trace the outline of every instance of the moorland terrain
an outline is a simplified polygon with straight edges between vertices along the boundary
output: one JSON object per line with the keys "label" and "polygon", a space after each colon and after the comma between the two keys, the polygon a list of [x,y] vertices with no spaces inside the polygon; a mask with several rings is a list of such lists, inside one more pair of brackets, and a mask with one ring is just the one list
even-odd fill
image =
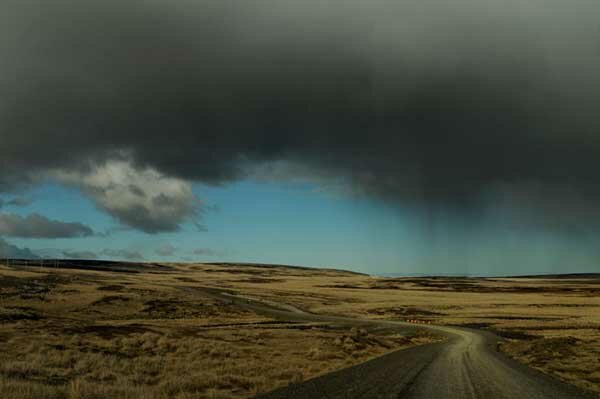
{"label": "moorland terrain", "polygon": [[[245,398],[353,365],[398,350],[442,340],[425,327],[430,324],[460,326],[492,331],[500,337],[496,349],[531,367],[589,391],[600,393],[600,276],[583,275],[516,278],[384,278],[337,270],[249,264],[144,264],[83,261],[14,261],[0,266],[0,398]],[[377,324],[377,320],[406,321],[417,328]]]}

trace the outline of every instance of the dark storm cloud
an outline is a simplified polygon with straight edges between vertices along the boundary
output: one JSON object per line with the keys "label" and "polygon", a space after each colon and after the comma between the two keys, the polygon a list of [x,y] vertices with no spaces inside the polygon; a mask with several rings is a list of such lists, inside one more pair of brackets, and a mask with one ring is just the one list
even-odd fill
{"label": "dark storm cloud", "polygon": [[21,248],[11,244],[5,241],[4,239],[0,238],[0,258],[5,258],[28,259],[38,259],[39,257],[28,248]]}
{"label": "dark storm cloud", "polygon": [[66,222],[49,219],[45,216],[34,213],[25,217],[14,214],[0,214],[0,236],[27,238],[64,238],[87,237],[94,234],[93,230],[89,227],[83,224],[74,222]]}
{"label": "dark storm cloud", "polygon": [[[258,166],[281,161],[300,165],[321,181],[341,179],[360,192],[397,203],[462,211],[488,206],[489,196],[503,186],[510,198],[516,187],[539,185],[574,201],[558,204],[554,198],[537,198],[570,217],[569,210],[584,203],[587,209],[596,209],[600,194],[600,118],[596,117],[600,100],[600,2],[580,0],[508,1],[492,0],[422,1],[184,1],[8,1],[0,4],[0,84],[4,94],[0,102],[0,126],[3,144],[0,149],[0,186],[6,190],[25,181],[35,182],[45,170],[79,170],[84,177],[109,159],[131,159],[137,169],[150,168],[173,178],[219,184],[245,177]],[[146,198],[149,191],[127,180],[127,193],[148,205],[123,209],[113,206],[87,183],[76,183],[104,209],[126,224],[150,232],[175,230],[184,218],[196,212],[187,196],[183,207],[169,208],[172,197]],[[153,219],[154,209],[166,209],[167,216]]]}

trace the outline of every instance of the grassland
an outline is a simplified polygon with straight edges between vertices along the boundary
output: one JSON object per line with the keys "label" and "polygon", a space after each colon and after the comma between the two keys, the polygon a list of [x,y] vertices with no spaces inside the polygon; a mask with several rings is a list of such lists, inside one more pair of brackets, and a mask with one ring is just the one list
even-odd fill
{"label": "grassland", "polygon": [[[0,398],[243,398],[364,361],[396,349],[428,342],[432,339],[427,333],[406,335],[390,330],[369,330],[349,325],[312,322],[290,322],[250,311],[234,304],[215,300],[199,287],[229,287],[234,294],[236,284],[258,287],[284,278],[328,280],[349,275],[340,272],[281,268],[273,269],[202,265],[175,265],[115,271],[67,269],[29,266],[0,267]],[[265,271],[271,276],[267,279],[256,275]]]}
{"label": "grassland", "polygon": [[247,284],[237,283],[236,287],[250,295],[262,295],[271,300],[289,303],[315,313],[336,315],[342,314],[354,317],[462,326],[490,330],[505,339],[497,348],[523,363],[562,380],[588,390],[600,392],[600,276],[509,278],[384,278],[350,276],[342,278],[333,278],[328,282],[305,279],[288,279],[272,285],[266,284],[259,290]]}
{"label": "grassland", "polygon": [[213,298],[208,294],[212,287],[280,309],[328,315],[459,325],[490,329],[507,339],[499,348],[523,362],[566,381],[588,389],[600,391],[600,280],[587,278],[468,279],[452,278],[379,278],[339,271],[229,264],[167,264],[89,270],[28,266],[0,266],[0,398],[244,398],[366,360],[396,349],[426,343],[436,339],[423,330],[408,334],[394,330],[339,323],[289,321]]}

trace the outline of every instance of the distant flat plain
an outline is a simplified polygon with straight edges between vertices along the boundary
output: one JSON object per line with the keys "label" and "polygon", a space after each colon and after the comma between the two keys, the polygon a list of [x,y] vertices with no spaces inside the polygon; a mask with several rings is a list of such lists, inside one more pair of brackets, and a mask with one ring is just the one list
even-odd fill
{"label": "distant flat plain", "polygon": [[594,276],[507,278],[467,278],[453,277],[383,278],[333,270],[242,264],[94,264],[74,261],[42,264],[32,263],[0,266],[0,396],[8,398],[244,398],[368,360],[389,352],[438,340],[424,329],[406,331],[330,322],[288,321],[238,305],[238,301],[219,301],[210,295],[211,290],[283,310],[364,319],[395,320],[421,324],[459,325],[491,330],[503,338],[497,348],[526,364],[562,380],[588,390],[600,392],[600,277]]}

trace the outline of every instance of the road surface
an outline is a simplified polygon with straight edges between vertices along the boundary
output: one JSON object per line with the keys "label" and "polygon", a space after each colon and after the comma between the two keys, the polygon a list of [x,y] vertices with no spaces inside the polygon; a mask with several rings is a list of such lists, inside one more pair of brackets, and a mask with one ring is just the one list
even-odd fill
{"label": "road surface", "polygon": [[[295,384],[255,397],[262,399],[389,399],[393,398],[422,399],[578,399],[600,398],[600,395],[585,392],[527,367],[496,351],[496,343],[502,339],[488,332],[448,326],[417,325],[447,338],[443,341],[397,351],[358,365],[330,373],[299,384]],[[279,308],[275,304],[248,298],[227,295],[213,289],[205,289],[204,292],[218,299],[228,301],[257,312],[270,315],[281,319],[297,321],[322,321],[355,324],[380,324],[405,329],[416,328],[413,324],[400,322],[361,320],[338,317],[309,314],[295,308]]]}

